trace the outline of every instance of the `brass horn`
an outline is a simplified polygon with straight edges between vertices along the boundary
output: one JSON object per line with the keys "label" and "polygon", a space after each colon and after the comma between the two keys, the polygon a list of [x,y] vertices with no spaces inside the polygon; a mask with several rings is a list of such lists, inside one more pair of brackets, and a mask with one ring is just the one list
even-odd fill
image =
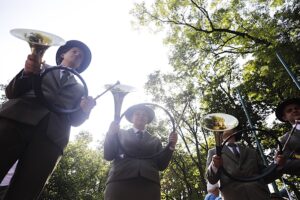
{"label": "brass horn", "polygon": [[239,122],[234,116],[228,114],[222,113],[210,113],[212,114],[208,114],[203,117],[201,123],[202,127],[214,133],[216,145],[217,155],[221,155],[221,147],[223,139],[223,132],[229,130],[231,130],[238,126]]}
{"label": "brass horn", "polygon": [[111,89],[112,85],[105,85],[106,89],[111,88],[110,90],[113,96],[114,100],[114,120],[118,122],[120,121],[121,110],[123,101],[125,96],[130,92],[136,91],[135,90],[135,88],[131,86],[122,84],[118,84],[112,88]]}
{"label": "brass horn", "polygon": [[60,37],[53,34],[37,30],[29,29],[12,29],[10,32],[12,35],[20,39],[24,40],[28,42],[31,49],[32,54],[37,55],[40,63],[42,64],[42,58],[46,50],[51,46],[60,46],[65,44],[67,42],[61,38]]}

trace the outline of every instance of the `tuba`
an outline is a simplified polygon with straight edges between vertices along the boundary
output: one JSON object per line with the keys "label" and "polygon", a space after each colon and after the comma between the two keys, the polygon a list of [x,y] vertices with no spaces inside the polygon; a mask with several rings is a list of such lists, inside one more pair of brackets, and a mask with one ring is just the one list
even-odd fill
{"label": "tuba", "polygon": [[214,134],[216,145],[216,147],[217,155],[221,155],[221,147],[223,139],[223,132],[226,131],[231,130],[238,126],[239,123],[237,119],[233,116],[228,114],[222,113],[211,113],[213,114],[208,114],[203,117],[201,123],[202,127],[206,129],[207,130],[212,131]]}
{"label": "tuba", "polygon": [[119,122],[120,122],[121,116],[121,110],[123,101],[125,96],[130,92],[136,91],[135,90],[135,88],[131,86],[122,84],[118,84],[113,87],[112,86],[114,85],[105,85],[106,88],[110,90],[113,96],[114,100],[114,121]]}
{"label": "tuba", "polygon": [[12,35],[20,39],[24,40],[28,42],[31,49],[32,54],[37,55],[39,63],[41,63],[41,67],[42,65],[42,58],[46,50],[51,46],[60,46],[65,44],[65,40],[53,34],[37,30],[27,29],[12,29],[10,32]]}

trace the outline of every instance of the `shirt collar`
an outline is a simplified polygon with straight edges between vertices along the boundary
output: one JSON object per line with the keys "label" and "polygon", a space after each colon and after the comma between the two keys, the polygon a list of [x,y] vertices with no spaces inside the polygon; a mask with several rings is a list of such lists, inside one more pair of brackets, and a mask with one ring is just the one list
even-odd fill
{"label": "shirt collar", "polygon": [[[226,142],[226,146],[229,146],[231,148],[233,148],[228,145],[229,144],[230,144],[229,142]],[[233,142],[235,143],[230,143],[233,144],[237,145],[235,146],[238,147],[238,146],[237,142]]]}
{"label": "shirt collar", "polygon": [[[293,124],[292,127],[294,128],[295,127],[296,130],[300,130],[300,124],[297,124],[297,127],[296,124]],[[295,126],[296,126],[296,127]]]}
{"label": "shirt collar", "polygon": [[142,131],[144,134],[145,130],[140,130],[134,127],[133,126],[134,133],[138,133],[136,132],[141,131]]}

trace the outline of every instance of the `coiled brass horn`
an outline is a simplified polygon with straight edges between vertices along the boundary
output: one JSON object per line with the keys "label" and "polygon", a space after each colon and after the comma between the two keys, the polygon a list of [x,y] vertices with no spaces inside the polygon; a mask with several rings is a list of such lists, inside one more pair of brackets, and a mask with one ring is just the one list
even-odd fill
{"label": "coiled brass horn", "polygon": [[12,29],[10,32],[12,35],[20,39],[24,40],[28,42],[31,49],[32,54],[37,55],[40,63],[42,64],[42,58],[46,50],[51,46],[60,46],[65,44],[66,43],[64,39],[60,38],[60,37],[50,33],[37,30],[29,29]]}
{"label": "coiled brass horn", "polygon": [[[237,119],[233,116],[227,114],[221,113],[212,113],[204,116],[201,122],[202,127],[213,132],[215,137],[216,145],[216,154],[221,157],[221,152],[224,145],[229,142],[232,137],[242,137],[242,135],[245,135],[250,132],[256,131],[261,132],[261,136],[269,138],[275,141],[279,148],[279,152],[282,152],[282,146],[281,144],[275,135],[268,131],[254,128],[240,130],[233,133],[226,138],[223,138],[223,132],[226,131],[231,130],[237,127],[239,123]],[[256,174],[253,176],[246,175],[244,176],[238,176],[237,173],[231,174],[229,170],[227,171],[226,165],[222,167],[222,171],[225,175],[233,180],[241,182],[250,182],[255,181],[262,180],[270,175],[277,168],[277,164],[272,163],[266,167],[260,174]]]}
{"label": "coiled brass horn", "polygon": [[222,113],[210,113],[212,114],[208,114],[203,117],[201,123],[202,127],[208,130],[213,132],[215,137],[216,147],[217,155],[221,156],[221,147],[223,139],[223,132],[229,130],[231,130],[238,126],[239,122],[234,116],[228,114]]}

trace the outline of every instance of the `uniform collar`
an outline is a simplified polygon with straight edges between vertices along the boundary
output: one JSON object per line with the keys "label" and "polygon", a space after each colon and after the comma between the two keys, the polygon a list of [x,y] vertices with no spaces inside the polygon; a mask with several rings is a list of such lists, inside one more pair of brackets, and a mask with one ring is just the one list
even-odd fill
{"label": "uniform collar", "polygon": [[136,133],[140,131],[144,133],[146,131],[144,130],[140,130],[134,127],[133,126],[134,133]]}
{"label": "uniform collar", "polygon": [[297,124],[297,126],[296,125],[295,123],[293,126],[294,128],[296,126],[296,128],[295,129],[299,131],[300,129],[300,124]]}

